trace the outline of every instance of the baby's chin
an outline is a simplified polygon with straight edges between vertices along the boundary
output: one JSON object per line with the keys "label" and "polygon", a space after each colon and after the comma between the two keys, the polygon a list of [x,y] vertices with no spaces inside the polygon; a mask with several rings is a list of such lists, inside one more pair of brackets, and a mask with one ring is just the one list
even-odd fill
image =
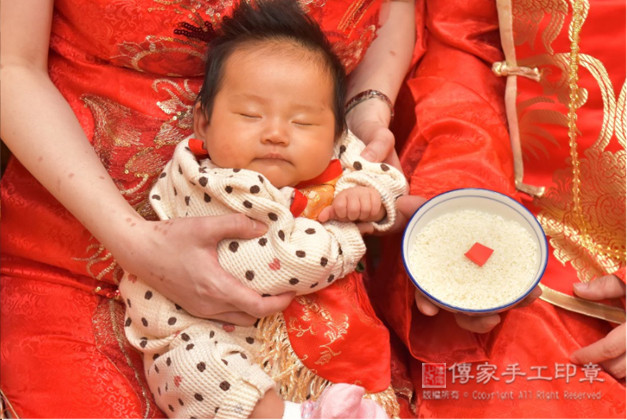
{"label": "baby's chin", "polygon": [[246,168],[258,172],[266,178],[271,184],[277,188],[282,188],[286,186],[290,186],[296,185],[299,181],[294,181],[290,175],[286,172],[285,168],[279,167],[283,165],[264,165],[260,167],[252,167]]}

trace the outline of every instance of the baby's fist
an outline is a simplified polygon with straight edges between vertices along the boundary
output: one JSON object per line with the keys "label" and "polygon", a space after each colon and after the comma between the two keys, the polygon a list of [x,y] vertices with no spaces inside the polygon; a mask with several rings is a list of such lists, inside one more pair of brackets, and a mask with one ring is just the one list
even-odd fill
{"label": "baby's fist", "polygon": [[369,222],[382,220],[386,214],[385,209],[382,204],[380,194],[375,189],[367,187],[353,187],[339,193],[334,199],[332,204],[328,207],[322,210],[318,218],[321,223],[331,220],[337,220],[343,222]]}

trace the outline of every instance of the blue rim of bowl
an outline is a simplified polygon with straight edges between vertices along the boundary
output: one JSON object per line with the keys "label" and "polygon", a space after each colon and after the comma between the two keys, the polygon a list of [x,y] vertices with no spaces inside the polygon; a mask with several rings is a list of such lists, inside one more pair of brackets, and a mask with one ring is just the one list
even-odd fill
{"label": "blue rim of bowl", "polygon": [[499,195],[512,202],[519,208],[531,215],[532,219],[537,225],[542,233],[547,253],[544,263],[539,275],[527,292],[517,299],[504,305],[497,307],[485,309],[469,309],[457,307],[442,301],[432,295],[419,285],[412,275],[407,263],[406,253],[402,249],[402,257],[405,270],[414,285],[424,294],[429,298],[437,302],[443,306],[460,312],[481,314],[495,312],[515,305],[524,299],[540,282],[546,269],[548,262],[548,254],[549,250],[548,243],[545,232],[535,216],[525,207],[517,201],[506,195],[492,190],[477,188],[463,188],[448,191],[431,198],[424,203],[416,210],[407,223],[403,236],[402,244],[404,244],[408,229],[406,228],[409,226],[421,209],[431,201],[435,199],[455,192],[464,191],[470,192],[475,191],[482,191]]}

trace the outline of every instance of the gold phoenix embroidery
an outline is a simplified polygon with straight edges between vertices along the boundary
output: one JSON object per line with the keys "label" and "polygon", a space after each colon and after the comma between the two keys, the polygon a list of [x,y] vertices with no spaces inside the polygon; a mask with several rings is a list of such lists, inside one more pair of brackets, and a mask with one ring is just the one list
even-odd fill
{"label": "gold phoenix embroidery", "polygon": [[[562,127],[569,137],[570,155],[566,168],[557,171],[554,175],[555,186],[547,190],[543,197],[535,199],[535,204],[542,209],[537,216],[555,248],[555,257],[563,263],[570,262],[582,281],[588,281],[597,276],[614,271],[625,264],[625,150],[614,153],[605,150],[614,136],[621,146],[625,148],[625,85],[617,97],[604,65],[599,60],[579,52],[579,36],[589,8],[587,1],[576,0],[572,1],[573,17],[569,27],[570,53],[554,53],[551,45],[561,30],[568,10],[568,2],[555,0],[546,2],[528,1],[514,1],[515,45],[521,45],[527,41],[532,47],[540,22],[547,13],[551,15],[549,24],[543,33],[543,46],[547,53],[520,60],[517,65],[540,68],[542,77],[540,82],[545,95],[517,103],[521,141],[526,160],[538,157],[538,151],[548,155],[542,141],[557,144],[559,140],[539,124],[552,124]],[[580,155],[577,142],[576,112],[587,102],[590,93],[578,86],[579,69],[587,70],[598,83],[603,102],[603,122],[596,142]],[[563,105],[564,112],[541,108],[544,103]]]}

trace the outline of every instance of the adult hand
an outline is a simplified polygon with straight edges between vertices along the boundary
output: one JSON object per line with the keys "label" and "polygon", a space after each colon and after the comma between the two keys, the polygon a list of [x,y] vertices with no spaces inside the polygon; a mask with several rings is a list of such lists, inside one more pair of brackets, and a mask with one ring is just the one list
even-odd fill
{"label": "adult hand", "polygon": [[[458,325],[462,328],[477,333],[487,333],[500,323],[501,319],[500,315],[495,314],[480,316],[473,316],[457,313],[454,315]],[[417,196],[402,196],[397,201],[397,219],[393,229],[399,230],[405,227],[411,217],[426,200],[425,198]],[[415,291],[415,303],[420,312],[428,316],[434,316],[439,312],[440,308],[435,305],[422,294],[417,288]],[[537,299],[542,293],[540,288],[536,287],[531,293],[516,306],[516,308],[527,306]],[[360,230],[365,231],[367,226],[359,226]],[[372,233],[370,230],[364,233]]]}
{"label": "adult hand", "polygon": [[[473,316],[457,313],[454,314],[457,323],[460,327],[469,331],[477,333],[487,333],[500,323],[501,319],[500,315],[496,314],[477,316]],[[437,314],[440,308],[431,303],[417,288],[415,294],[415,299],[416,305],[420,312],[428,316],[433,316]],[[524,307],[529,305],[535,301],[542,293],[541,288],[535,287],[528,296],[516,305],[513,309]]]}
{"label": "adult hand", "polygon": [[361,140],[367,145],[361,155],[365,159],[372,162],[385,162],[402,171],[400,162],[394,149],[395,139],[393,134],[388,128],[390,121],[390,109],[384,102],[375,98],[373,98],[360,103],[347,114],[346,119],[348,128]]}
{"label": "adult hand", "polygon": [[239,214],[232,214],[223,216],[209,217],[183,218],[156,222],[128,219],[130,235],[126,235],[126,239],[117,250],[111,250],[120,265],[127,271],[136,275],[194,316],[219,320],[240,325],[252,325],[259,318],[281,311],[288,306],[295,294],[289,293],[265,298],[243,285],[235,278],[221,268],[217,256],[217,245],[223,238],[234,238],[251,239],[263,235],[267,230],[266,225]]}
{"label": "adult hand", "polygon": [[[571,354],[570,358],[573,363],[581,364],[592,363],[600,363],[604,370],[617,378],[625,378],[626,374],[626,328],[624,323],[609,332],[606,337],[586,347],[580,349]],[[588,284],[584,283],[577,283],[573,285],[574,292],[580,297],[593,301],[623,297],[626,295],[626,286],[619,278],[613,275],[608,275],[596,279]]]}

